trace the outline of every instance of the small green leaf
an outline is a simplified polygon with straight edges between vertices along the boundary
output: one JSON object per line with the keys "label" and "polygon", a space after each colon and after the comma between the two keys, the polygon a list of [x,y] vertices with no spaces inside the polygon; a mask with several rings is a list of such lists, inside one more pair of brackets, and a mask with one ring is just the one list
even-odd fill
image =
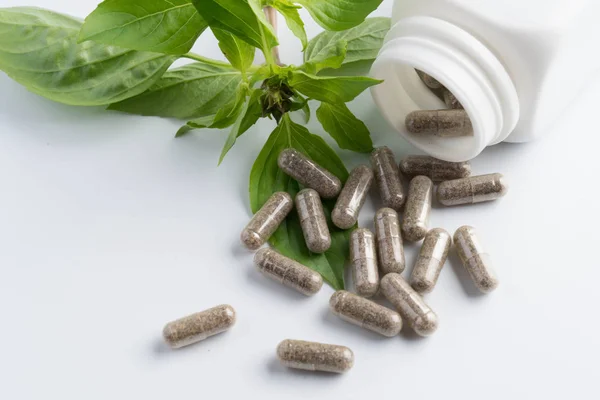
{"label": "small green leaf", "polygon": [[255,124],[262,115],[262,106],[260,102],[260,96],[262,95],[262,91],[258,89],[254,89],[251,93],[249,97],[246,98],[241,111],[235,123],[232,127],[220,156],[219,160],[219,164],[221,163],[228,152],[234,145],[238,137],[247,131],[251,126]]}
{"label": "small green leaf", "polygon": [[303,51],[306,47],[308,42],[306,33],[303,22],[298,11],[302,7],[294,5],[291,0],[271,0],[266,3],[271,6],[281,13],[285,19],[287,25],[291,32],[301,41]]}
{"label": "small green leaf", "polygon": [[236,92],[243,80],[240,72],[232,68],[199,62],[195,62],[169,71],[146,92],[122,102],[110,105],[109,109],[140,115],[168,117],[184,119],[196,118],[215,114],[235,97]]}
{"label": "small green leaf", "polygon": [[251,66],[254,60],[255,52],[255,48],[247,43],[241,40],[234,35],[226,31],[216,28],[212,28],[211,30],[219,42],[219,47],[225,56],[230,62],[234,68],[244,72]]}
{"label": "small green leaf", "polygon": [[190,0],[145,0],[141,2],[137,0],[105,0],[86,18],[79,35],[79,41],[92,40],[99,43],[121,46],[129,49],[158,52],[168,54],[183,54],[189,51],[198,37],[209,26],[197,12]]}
{"label": "small green leaf", "polygon": [[230,32],[242,40],[260,49],[267,50],[277,45],[277,38],[271,26],[263,13],[258,0],[193,0],[193,4],[211,28],[217,28]]}
{"label": "small green leaf", "polygon": [[[325,142],[321,137],[310,133],[306,128],[291,121],[289,115],[285,114],[282,118],[280,123],[270,136],[257,158],[252,168],[250,176],[250,201],[253,212],[257,211],[272,194],[277,191],[286,191],[293,196],[299,191],[299,184],[280,170],[277,164],[277,159],[281,151],[286,148],[292,147],[302,152],[319,164],[330,171],[343,181],[347,180],[348,172],[339,157]],[[274,248],[286,256],[290,257],[320,273],[323,277],[334,289],[339,290],[344,288],[344,269],[348,255],[348,243],[350,230],[341,230],[332,224],[330,218],[330,210],[334,207],[335,200],[324,201],[324,207],[327,217],[332,239],[332,247],[323,254],[310,253],[306,247],[297,213],[292,212],[271,238],[270,242]]]}
{"label": "small green leaf", "polygon": [[381,83],[382,81],[367,77],[324,77],[308,74],[302,71],[291,71],[288,81],[289,85],[309,98],[331,103],[347,102],[352,100],[367,88]]}
{"label": "small green leaf", "polygon": [[342,65],[347,53],[347,42],[344,40],[339,40],[336,44],[336,46],[327,47],[327,52],[322,52],[308,62],[305,63],[305,67],[308,73],[317,74],[321,69],[330,68],[337,69]]}
{"label": "small green leaf", "polygon": [[235,99],[218,110],[212,123],[210,128],[222,129],[233,125],[242,111],[245,103],[249,88],[243,84],[238,87],[235,98]]}
{"label": "small green leaf", "polygon": [[361,24],[353,28],[339,32],[324,31],[309,41],[308,45],[304,54],[304,59],[305,63],[315,63],[313,61],[325,58],[332,53],[332,48],[336,48],[340,40],[347,41],[347,49],[345,58],[342,65],[345,65],[361,61],[372,62],[376,57],[383,43],[384,38],[390,28],[390,18],[380,17],[375,18],[370,18]]}
{"label": "small green leaf", "polygon": [[332,31],[338,31],[351,28],[356,26],[363,22],[368,15],[376,9],[381,4],[382,0],[295,0],[295,2],[300,4],[307,9],[315,21],[325,29]]}
{"label": "small green leaf", "polygon": [[317,118],[321,123],[326,132],[328,132],[336,142],[340,148],[362,153],[371,152],[373,148],[373,144],[370,135],[370,133],[366,125],[353,114],[344,103],[336,103],[334,104],[322,102],[316,112]]}
{"label": "small green leaf", "polygon": [[0,70],[32,92],[52,100],[66,104],[87,106],[104,105],[123,100],[143,92],[161,77],[176,57],[147,52],[140,52],[89,42],[78,44],[77,39],[82,22],[71,17],[39,8],[17,7],[0,9]]}

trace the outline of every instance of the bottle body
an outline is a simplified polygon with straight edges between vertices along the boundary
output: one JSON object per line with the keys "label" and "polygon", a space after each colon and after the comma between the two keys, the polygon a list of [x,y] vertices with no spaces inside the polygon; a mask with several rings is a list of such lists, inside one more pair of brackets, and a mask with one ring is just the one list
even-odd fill
{"label": "bottle body", "polygon": [[[392,27],[372,68],[372,75],[386,81],[372,89],[373,96],[385,117],[401,134],[418,147],[437,158],[449,161],[463,161],[473,158],[486,147],[503,141],[520,142],[532,140],[546,132],[600,66],[592,53],[593,39],[600,36],[600,27],[592,21],[600,16],[600,2],[593,0],[575,0],[480,2],[471,2],[463,0],[396,0],[392,15]],[[421,70],[437,79],[453,93],[466,110],[473,124],[473,136],[457,138],[421,138],[406,132],[403,119],[409,112],[421,109],[445,109],[443,102],[429,91],[414,72],[415,68]]]}

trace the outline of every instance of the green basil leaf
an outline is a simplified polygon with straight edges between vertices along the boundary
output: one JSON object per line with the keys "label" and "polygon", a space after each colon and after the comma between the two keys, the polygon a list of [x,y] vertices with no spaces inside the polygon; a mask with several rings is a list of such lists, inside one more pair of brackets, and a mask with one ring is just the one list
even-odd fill
{"label": "green basil leaf", "polygon": [[194,5],[200,14],[207,22],[210,27],[224,30],[229,32],[250,44],[265,51],[277,45],[277,38],[270,24],[267,20],[261,8],[259,0],[193,0]]}
{"label": "green basil leaf", "polygon": [[58,102],[74,105],[90,106],[110,104],[136,95],[144,91],[159,79],[176,58],[155,53],[134,51],[90,42],[78,44],[77,39],[82,22],[71,17],[43,9],[24,7],[0,9],[0,70],[32,92]]}
{"label": "green basil leaf", "polygon": [[321,69],[330,68],[337,69],[342,65],[347,53],[347,42],[344,40],[339,40],[336,44],[336,46],[331,46],[327,48],[327,52],[322,52],[308,62],[306,62],[304,66],[308,73],[317,74]]}
{"label": "green basil leaf", "polygon": [[317,118],[323,127],[337,143],[340,148],[362,153],[371,152],[373,148],[373,144],[370,135],[370,133],[366,125],[353,114],[344,103],[325,103],[324,101],[316,111]]}
{"label": "green basil leaf", "polygon": [[376,57],[383,43],[384,38],[390,28],[390,18],[382,17],[370,18],[361,24],[353,28],[339,32],[324,31],[309,41],[308,45],[304,54],[304,59],[305,63],[310,63],[325,58],[332,53],[332,48],[336,48],[340,40],[347,41],[347,49],[345,58],[342,65],[363,61],[372,62]]}
{"label": "green basil leaf", "polygon": [[174,138],[178,138],[183,136],[192,130],[197,129],[206,128],[210,126],[214,122],[216,114],[206,116],[197,118],[189,121],[178,130]]}
{"label": "green basil leaf", "polygon": [[367,88],[381,83],[382,81],[367,77],[324,77],[308,74],[302,71],[291,71],[288,80],[289,85],[296,90],[310,98],[326,102],[333,103],[347,102],[352,100]]}
{"label": "green basil leaf", "polygon": [[110,105],[109,109],[140,115],[168,117],[184,119],[196,118],[214,114],[226,104],[235,98],[236,91],[242,82],[242,77],[239,71],[232,68],[199,62],[195,62],[169,71],[146,92],[122,102]]}
{"label": "green basil leaf", "polygon": [[214,120],[210,126],[212,128],[222,129],[230,126],[234,124],[244,107],[249,89],[247,85],[243,84],[238,87],[235,98],[235,99],[218,110],[215,116]]}
{"label": "green basil leaf", "polygon": [[356,26],[363,22],[368,15],[376,9],[381,4],[382,0],[295,0],[295,2],[300,4],[307,9],[315,21],[325,29],[332,31],[338,31],[351,28]]}
{"label": "green basil leaf", "polygon": [[260,100],[262,93],[262,91],[258,89],[254,89],[248,98],[246,98],[241,111],[236,122],[232,127],[220,156],[219,163],[221,163],[228,152],[234,145],[238,137],[247,131],[251,126],[255,124],[262,115],[262,106]]}
{"label": "green basil leaf", "polygon": [[[298,183],[280,170],[277,164],[277,158],[282,150],[289,147],[297,149],[330,171],[343,181],[347,180],[348,172],[339,157],[325,142],[321,137],[310,133],[306,128],[293,122],[286,113],[277,127],[271,134],[257,158],[252,168],[250,176],[250,199],[252,211],[257,212],[267,199],[276,191],[286,191],[294,197],[299,189]],[[332,247],[323,254],[316,254],[309,252],[305,243],[298,217],[296,212],[292,212],[270,239],[271,245],[281,253],[299,262],[320,273],[323,277],[334,289],[339,290],[344,289],[344,268],[349,254],[348,250],[349,230],[341,230],[332,224],[330,218],[330,212],[335,204],[335,200],[324,201],[324,207],[327,217],[332,239]]]}
{"label": "green basil leaf", "polygon": [[285,19],[287,25],[291,32],[301,41],[303,50],[306,48],[308,41],[306,32],[304,27],[304,23],[302,20],[298,11],[302,7],[294,5],[291,0],[271,0],[266,3],[279,11]]}
{"label": "green basil leaf", "polygon": [[168,54],[183,54],[189,51],[201,33],[209,26],[198,13],[190,0],[145,0],[141,2],[137,0],[105,0],[86,18],[79,35],[79,41],[91,40],[100,43],[120,46],[131,49],[156,52]]}
{"label": "green basil leaf", "polygon": [[252,64],[255,56],[255,48],[227,31],[216,28],[212,28],[211,30],[219,42],[219,47],[227,59],[229,60],[233,67],[245,73]]}

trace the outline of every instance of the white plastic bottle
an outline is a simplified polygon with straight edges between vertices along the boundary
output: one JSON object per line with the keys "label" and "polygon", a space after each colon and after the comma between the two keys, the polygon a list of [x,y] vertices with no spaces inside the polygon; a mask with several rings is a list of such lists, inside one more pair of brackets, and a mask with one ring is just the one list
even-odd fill
{"label": "white plastic bottle", "polygon": [[[474,158],[487,146],[503,141],[522,142],[538,137],[548,130],[589,79],[600,69],[600,57],[598,49],[600,38],[600,0],[395,0],[392,16],[392,27],[371,70],[372,76],[386,81],[372,89],[372,95],[386,119],[406,138],[423,151],[443,160],[462,161]],[[407,132],[404,125],[405,115],[414,110],[445,108],[444,104],[419,80],[415,67],[437,79],[455,95],[464,107],[472,121],[474,135],[457,138],[424,137]]]}

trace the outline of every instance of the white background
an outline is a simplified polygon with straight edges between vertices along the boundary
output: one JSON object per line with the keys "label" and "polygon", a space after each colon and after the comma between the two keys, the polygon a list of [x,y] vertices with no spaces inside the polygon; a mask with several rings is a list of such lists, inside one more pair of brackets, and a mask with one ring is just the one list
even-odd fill
{"label": "white background", "polygon": [[[472,162],[475,173],[503,172],[512,184],[509,194],[499,202],[449,209],[434,207],[430,224],[452,232],[462,224],[475,225],[495,262],[501,283],[496,293],[478,296],[454,254],[450,257],[435,291],[425,299],[441,317],[437,334],[424,340],[409,332],[387,339],[348,324],[329,314],[328,300],[333,290],[327,286],[309,299],[263,277],[253,267],[252,254],[240,248],[238,234],[250,217],[247,193],[249,169],[274,124],[263,120],[240,139],[219,168],[216,163],[227,133],[219,131],[198,131],[178,141],[172,138],[181,123],[158,118],[138,117],[93,108],[75,108],[54,103],[33,95],[0,73],[0,380],[0,398],[9,400],[58,398],[68,400],[215,398],[305,399],[423,398],[500,399],[526,398],[553,399],[597,397],[600,374],[599,314],[600,290],[598,176],[600,82],[596,80],[542,140],[530,144],[493,146]],[[356,355],[355,367],[342,377],[283,369],[275,359],[275,346],[287,337],[348,345]],[[230,303],[238,312],[238,322],[231,331],[179,351],[170,351],[161,343],[161,329],[167,321],[223,303]],[[391,146],[399,158],[415,151],[386,125],[366,93],[349,106],[370,126],[375,144]],[[95,8],[95,1],[43,0],[34,4],[83,17]],[[282,58],[285,63],[301,63],[298,42],[281,26]],[[194,46],[197,52],[222,59],[212,38],[207,34]],[[369,228],[378,200],[373,195],[361,213],[361,223]],[[368,156],[339,151],[349,168],[368,161]],[[410,272],[419,246],[408,245],[406,274]],[[307,17],[309,38],[321,30]],[[27,5],[25,0],[3,1],[0,6]],[[376,14],[387,15],[392,3],[387,0]],[[324,133],[313,121],[312,132]]]}

